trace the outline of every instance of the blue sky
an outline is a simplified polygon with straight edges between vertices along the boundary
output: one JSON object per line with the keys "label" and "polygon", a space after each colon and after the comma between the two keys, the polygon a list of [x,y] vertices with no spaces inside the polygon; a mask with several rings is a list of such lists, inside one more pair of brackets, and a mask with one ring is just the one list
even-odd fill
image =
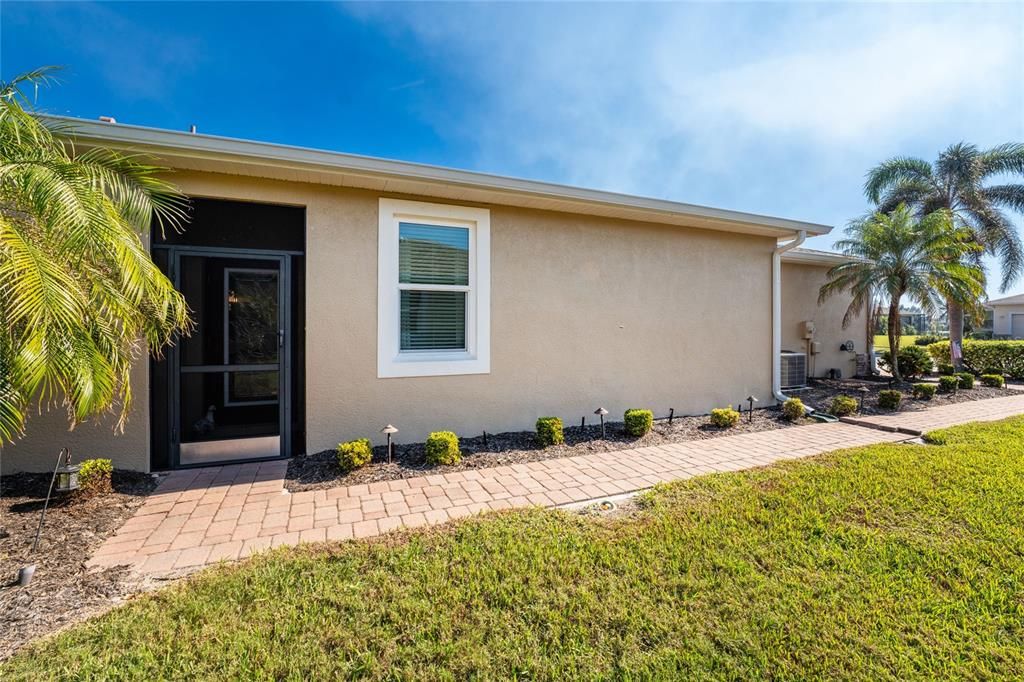
{"label": "blue sky", "polygon": [[[45,64],[65,64],[61,85],[39,94],[42,109],[89,118],[111,114],[122,122],[185,130],[194,122],[201,132],[301,145],[527,177],[827,223],[841,228],[867,208],[861,190],[865,170],[888,155],[916,155],[930,160],[947,144],[963,139],[981,146],[1024,140],[1024,3],[923,4],[841,3],[550,4],[118,3],[18,3],[0,3],[0,78]],[[812,240],[809,245],[827,249],[833,236]],[[1024,292],[1021,280],[1008,293]]]}

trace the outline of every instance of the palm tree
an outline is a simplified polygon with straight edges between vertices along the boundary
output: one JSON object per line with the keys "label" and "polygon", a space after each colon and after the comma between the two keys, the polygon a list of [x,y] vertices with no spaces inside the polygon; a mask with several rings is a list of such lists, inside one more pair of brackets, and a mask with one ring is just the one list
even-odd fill
{"label": "palm tree", "polygon": [[[982,151],[972,145],[961,142],[947,147],[933,165],[922,159],[907,157],[894,157],[878,165],[868,173],[864,189],[867,198],[875,203],[879,212],[887,213],[903,202],[912,206],[920,218],[942,208],[951,213],[958,228],[966,228],[965,237],[983,248],[967,252],[968,261],[981,268],[981,256],[988,254],[998,258],[1002,269],[1001,292],[1010,287],[1024,271],[1024,244],[1004,210],[1024,213],[1024,184],[1012,182],[1015,178],[1024,178],[1024,144],[1008,143]],[[960,367],[965,303],[949,300],[947,306],[952,363]]]}
{"label": "palm tree", "polygon": [[900,310],[902,298],[907,297],[918,303],[925,312],[933,312],[938,299],[968,301],[981,295],[984,289],[984,275],[980,268],[968,262],[971,251],[979,248],[966,240],[962,228],[956,228],[951,212],[944,210],[936,211],[918,220],[907,204],[900,204],[890,214],[876,213],[864,219],[853,221],[846,230],[846,238],[835,244],[850,259],[830,269],[827,282],[819,290],[819,303],[840,292],[848,292],[853,296],[843,319],[844,328],[859,312],[867,310],[878,300],[888,305],[888,336],[894,379],[901,380],[898,358],[900,346]]}
{"label": "palm tree", "polygon": [[99,148],[77,150],[65,140],[71,129],[37,119],[26,91],[51,81],[48,67],[0,84],[0,446],[23,432],[27,409],[35,401],[46,407],[60,402],[67,410],[72,425],[108,410],[118,413],[117,426],[123,427],[133,399],[128,371],[146,350],[156,354],[177,334],[189,331],[190,320],[184,299],[151,260],[141,238],[154,217],[160,225],[177,229],[185,218],[186,199],[158,175],[161,170],[132,157]]}

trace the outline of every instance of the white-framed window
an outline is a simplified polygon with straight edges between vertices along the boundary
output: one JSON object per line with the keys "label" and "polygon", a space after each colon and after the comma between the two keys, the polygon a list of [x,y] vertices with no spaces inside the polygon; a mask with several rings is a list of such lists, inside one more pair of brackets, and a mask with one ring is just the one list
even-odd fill
{"label": "white-framed window", "polygon": [[379,203],[378,283],[378,374],[379,378],[472,374],[485,374],[490,372],[490,212],[484,209],[382,198]]}

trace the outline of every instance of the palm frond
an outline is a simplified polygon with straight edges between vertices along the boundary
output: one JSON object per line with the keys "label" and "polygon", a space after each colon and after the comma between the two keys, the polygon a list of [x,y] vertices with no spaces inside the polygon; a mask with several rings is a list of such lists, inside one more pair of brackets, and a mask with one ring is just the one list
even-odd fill
{"label": "palm frond", "polygon": [[929,184],[933,182],[931,164],[921,159],[910,157],[895,157],[885,161],[869,171],[865,180],[864,191],[867,198],[874,204],[879,204],[883,193],[903,183],[912,182]]}

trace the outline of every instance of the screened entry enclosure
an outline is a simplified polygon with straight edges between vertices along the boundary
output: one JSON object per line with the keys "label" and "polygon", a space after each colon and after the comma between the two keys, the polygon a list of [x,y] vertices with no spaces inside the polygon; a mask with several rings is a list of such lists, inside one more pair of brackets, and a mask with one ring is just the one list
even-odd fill
{"label": "screened entry enclosure", "polygon": [[[295,344],[299,325],[295,319],[298,279],[292,269],[302,258],[283,250],[203,245],[208,214],[223,213],[226,204],[237,206],[240,217],[273,207],[195,199],[195,217],[185,232],[171,239],[194,242],[154,245],[154,257],[165,269],[190,306],[194,327],[190,335],[180,338],[154,372],[165,381],[154,380],[154,417],[159,412],[166,415],[165,429],[154,435],[154,455],[166,452],[166,467],[183,467],[288,456],[292,453],[293,423]],[[239,242],[259,245],[259,230],[250,230],[249,234],[234,234]],[[207,204],[216,204],[219,211],[209,211]],[[230,221],[215,221],[223,229]]]}

